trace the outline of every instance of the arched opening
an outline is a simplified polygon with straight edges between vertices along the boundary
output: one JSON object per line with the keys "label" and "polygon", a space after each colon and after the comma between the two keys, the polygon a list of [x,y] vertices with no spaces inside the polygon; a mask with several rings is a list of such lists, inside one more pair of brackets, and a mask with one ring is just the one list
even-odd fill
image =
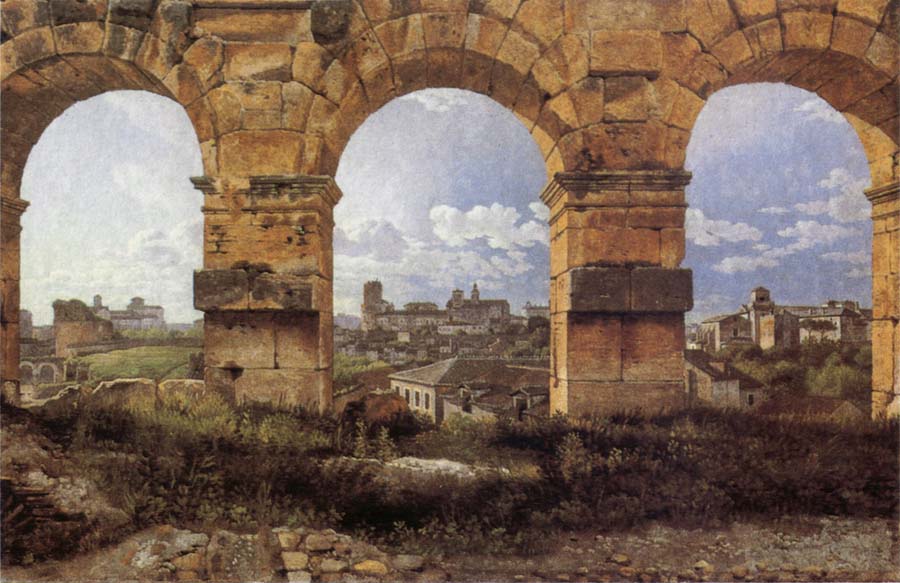
{"label": "arched opening", "polygon": [[51,364],[43,364],[38,366],[38,372],[37,379],[40,384],[50,384],[55,382],[57,376],[55,367]]}
{"label": "arched opening", "polygon": [[33,366],[29,363],[22,363],[19,368],[20,374],[20,382],[23,384],[32,384],[33,380]]}
{"label": "arched opening", "polygon": [[[549,354],[549,250],[548,207],[537,197],[546,180],[543,155],[526,128],[511,112],[488,97],[459,89],[431,89],[413,92],[393,100],[367,118],[351,138],[341,158],[336,180],[344,195],[335,209],[334,260],[335,362],[336,395],[351,386],[343,369],[373,360],[400,370],[464,357],[474,364],[489,358],[531,363],[547,371]],[[428,391],[420,406],[426,414],[433,413]],[[441,412],[443,395],[434,395],[434,410]]]}
{"label": "arched opening", "polygon": [[[80,238],[89,242],[102,240],[112,228],[123,229],[111,219],[110,210],[122,209],[122,200],[99,207],[88,207],[85,203],[91,193],[107,193],[116,186],[112,174],[94,176],[95,181],[74,178],[76,173],[63,173],[46,160],[43,168],[34,171],[36,188],[44,193],[32,193],[25,165],[36,168],[30,156],[33,149],[55,157],[59,152],[37,143],[47,130],[52,134],[81,110],[116,98],[97,96],[115,90],[142,90],[155,99],[176,95],[185,98],[178,83],[164,84],[158,76],[133,63],[133,50],[127,59],[120,59],[111,47],[101,55],[78,44],[81,35],[93,35],[91,27],[79,27],[69,33],[68,39],[76,43],[65,57],[55,54],[43,55],[29,55],[27,60],[19,50],[48,49],[41,44],[13,43],[4,46],[12,68],[4,70],[2,86],[4,101],[2,116],[3,143],[2,200],[2,257],[3,267],[2,290],[2,379],[7,390],[18,382],[20,286],[20,234],[23,222],[28,223],[29,197],[58,196],[67,191],[64,185],[78,185],[81,192],[57,206],[72,208],[73,201],[78,201],[80,212],[92,212],[95,229],[81,229]],[[207,111],[203,102],[197,102],[179,110],[180,122],[199,129],[199,135],[190,130],[190,138],[182,141],[197,151],[197,138],[207,136],[202,121]],[[159,152],[150,148],[143,152],[119,142],[112,155],[92,159],[108,171],[115,157],[124,154],[150,168],[152,161],[140,156]],[[42,220],[32,233],[40,232],[53,240],[72,227],[59,214],[52,220]],[[104,144],[94,143],[78,152],[71,149],[62,157],[70,164],[68,169],[90,167],[90,159],[83,154],[102,150]],[[120,98],[120,123],[131,106],[131,117],[117,129],[134,131],[141,113],[132,98]],[[97,133],[110,119],[99,118],[85,132],[73,134],[71,142]],[[101,261],[92,268],[98,274],[106,269],[105,279],[124,276],[107,261]],[[164,130],[165,119],[143,120],[145,131]],[[124,164],[118,170],[118,179],[126,183],[137,178]],[[77,246],[67,242],[56,255],[60,258],[71,254]],[[157,182],[158,175],[145,176],[143,182],[163,188],[169,185]],[[114,247],[112,255],[128,253],[128,245]],[[47,319],[49,305],[40,308],[42,321]],[[37,266],[29,261],[25,276],[35,282],[28,270]],[[152,211],[130,207],[149,216]],[[55,279],[51,273],[44,271],[43,278]],[[53,260],[41,263],[49,267]],[[95,227],[106,220],[104,227]]]}
{"label": "arched opening", "polygon": [[[825,397],[848,399],[867,409],[871,382],[871,206],[863,191],[870,186],[869,166],[859,137],[844,117],[816,94],[789,85],[765,83],[730,86],[711,96],[695,122],[685,165],[694,175],[687,192],[686,263],[694,272],[695,308],[687,317],[690,323],[688,360],[707,358],[691,353],[690,348],[723,359],[768,386],[770,396],[781,398]],[[749,399],[713,390],[708,396],[725,403],[749,403]],[[757,388],[745,378],[743,392]],[[826,386],[826,380],[843,379],[838,385]],[[827,352],[837,354],[827,364]]]}

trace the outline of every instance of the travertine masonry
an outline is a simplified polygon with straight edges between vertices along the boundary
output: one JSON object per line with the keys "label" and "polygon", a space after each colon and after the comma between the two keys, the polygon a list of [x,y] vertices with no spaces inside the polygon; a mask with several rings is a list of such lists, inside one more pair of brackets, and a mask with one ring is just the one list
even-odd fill
{"label": "travertine masonry", "polygon": [[[558,378],[553,404],[571,412],[634,406],[672,406],[679,400],[671,346],[649,360],[631,357],[645,350],[639,321],[660,328],[664,344],[677,331],[689,291],[686,274],[677,270],[684,255],[684,157],[692,126],[708,96],[724,86],[749,82],[785,82],[817,93],[851,122],[866,150],[871,174],[875,232],[873,248],[875,415],[882,411],[898,387],[896,212],[898,169],[898,21],[894,1],[523,0],[453,1],[343,0],[164,0],[141,2],[94,0],[4,0],[0,68],[2,86],[0,192],[2,199],[2,380],[5,386],[17,383],[18,217],[26,206],[18,192],[28,154],[48,124],[72,104],[109,90],[138,88],[179,101],[194,124],[206,174],[197,184],[206,193],[203,270],[197,277],[197,306],[207,312],[207,353],[242,352],[238,333],[223,323],[226,317],[275,337],[275,319],[288,314],[318,314],[302,328],[319,339],[304,345],[318,365],[283,367],[273,351],[258,368],[209,367],[208,379],[244,396],[329,402],[331,283],[331,210],[338,196],[330,180],[351,134],[370,114],[395,97],[426,87],[453,87],[483,93],[512,110],[535,139],[545,159],[552,220],[551,248],[556,362],[599,378]],[[657,367],[659,378],[598,380],[612,364],[593,362],[611,350],[561,349],[562,343],[582,337],[574,313],[598,330],[617,317],[622,327],[621,366]],[[600,311],[607,299],[588,292],[571,294],[572,281],[618,290],[614,274],[576,275],[575,268],[627,269],[628,300],[618,313]]]}

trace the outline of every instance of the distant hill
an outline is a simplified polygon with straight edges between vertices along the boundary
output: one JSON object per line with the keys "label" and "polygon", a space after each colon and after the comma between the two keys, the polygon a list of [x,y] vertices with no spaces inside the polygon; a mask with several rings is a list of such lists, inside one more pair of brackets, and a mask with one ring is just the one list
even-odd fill
{"label": "distant hill", "polygon": [[358,316],[340,313],[334,316],[334,325],[340,327],[347,329],[358,329],[361,324],[361,318]]}

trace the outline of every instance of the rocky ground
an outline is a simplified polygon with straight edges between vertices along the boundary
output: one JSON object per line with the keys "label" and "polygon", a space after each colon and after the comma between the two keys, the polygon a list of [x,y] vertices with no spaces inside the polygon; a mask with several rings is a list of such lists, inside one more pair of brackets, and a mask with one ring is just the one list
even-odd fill
{"label": "rocky ground", "polygon": [[4,569],[3,581],[287,581],[292,582],[471,581],[900,581],[900,558],[897,526],[885,521],[825,518],[810,518],[765,525],[741,523],[718,529],[692,530],[656,525],[622,534],[581,533],[556,537],[552,542],[553,552],[532,557],[504,556],[428,556],[390,553],[332,530],[264,528],[253,534],[238,534],[226,531],[194,532],[161,526],[133,535],[120,544],[67,561]]}

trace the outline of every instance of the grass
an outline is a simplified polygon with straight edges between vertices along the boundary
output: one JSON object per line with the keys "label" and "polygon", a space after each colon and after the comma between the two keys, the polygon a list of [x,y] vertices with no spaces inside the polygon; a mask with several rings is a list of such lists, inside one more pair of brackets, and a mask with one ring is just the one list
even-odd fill
{"label": "grass", "polygon": [[173,395],[154,409],[102,407],[88,403],[66,417],[41,420],[48,433],[107,496],[130,516],[134,531],[161,522],[188,528],[222,527],[245,532],[261,524],[339,528],[392,548],[421,553],[485,552],[531,554],[541,552],[554,531],[614,531],[652,521],[692,527],[717,526],[734,520],[826,515],[897,518],[900,454],[897,423],[863,423],[849,428],[802,421],[783,423],[739,412],[701,409],[649,416],[629,414],[584,419],[550,418],[523,422],[454,420],[438,430],[423,424],[417,436],[394,438],[398,453],[520,467],[467,480],[425,475],[397,481],[381,479],[379,466],[352,462],[354,450],[376,451],[380,446],[372,440],[362,449],[358,433],[348,447],[340,438],[341,422],[300,410],[281,411],[262,405],[236,409],[214,393],[201,396]]}
{"label": "grass", "polygon": [[156,380],[162,380],[170,378],[184,378],[187,374],[190,354],[198,352],[198,347],[182,346],[146,346],[122,350],[118,350],[81,357],[81,361],[90,365],[90,380],[111,380],[119,378],[148,378]]}

